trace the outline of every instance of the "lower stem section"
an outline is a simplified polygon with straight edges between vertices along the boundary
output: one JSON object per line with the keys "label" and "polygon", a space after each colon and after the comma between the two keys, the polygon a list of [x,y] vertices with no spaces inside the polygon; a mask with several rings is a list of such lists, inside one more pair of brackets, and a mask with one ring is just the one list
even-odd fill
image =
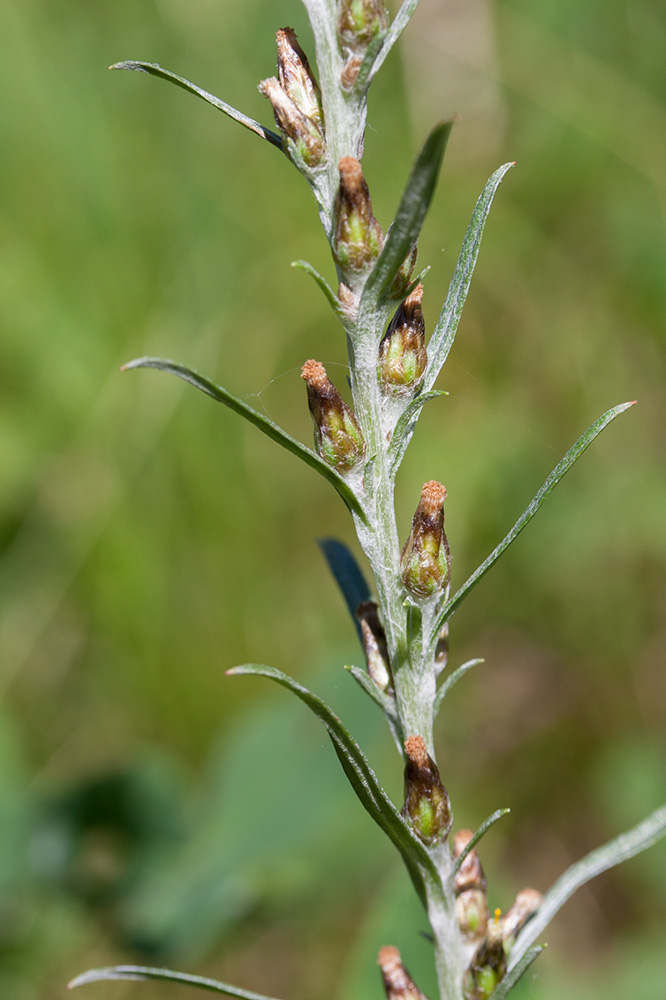
{"label": "lower stem section", "polygon": [[445,844],[440,847],[441,856],[437,860],[443,883],[428,889],[428,915],[433,935],[435,963],[441,1000],[463,1000],[462,983],[463,959],[460,932],[456,914],[455,897],[452,886],[450,888],[453,862],[449,849]]}

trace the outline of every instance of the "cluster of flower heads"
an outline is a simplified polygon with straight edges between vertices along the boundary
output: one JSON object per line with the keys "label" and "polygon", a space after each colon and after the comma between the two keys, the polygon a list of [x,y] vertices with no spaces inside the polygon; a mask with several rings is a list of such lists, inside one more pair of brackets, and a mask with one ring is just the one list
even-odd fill
{"label": "cluster of flower heads", "polygon": [[[278,75],[260,82],[259,89],[271,102],[275,118],[282,134],[286,152],[311,169],[319,166],[326,158],[325,128],[320,89],[310,67],[307,57],[298,43],[294,29],[287,27],[277,32],[278,64]],[[348,92],[354,86],[364,59],[375,42],[382,38],[387,29],[388,17],[382,0],[339,0],[337,26],[338,42],[344,62],[341,74],[341,85]]]}
{"label": "cluster of flower heads", "polygon": [[[277,32],[278,76],[262,81],[259,88],[270,100],[287,152],[311,168],[319,166],[326,156],[325,128],[320,89],[292,28],[284,28]],[[359,160],[347,155],[338,162],[339,183],[333,206],[334,229],[331,235],[332,250],[341,278],[338,296],[341,312],[353,310],[356,303],[356,291],[376,262],[382,248],[384,236],[372,208],[369,190]],[[391,292],[400,303],[378,347],[377,374],[383,395],[408,400],[421,387],[427,364],[424,321],[422,309],[423,285],[409,285],[416,258],[416,246],[412,248],[398,274]],[[358,472],[366,457],[366,443],[354,412],[343,400],[320,363],[310,359],[301,369],[315,426],[315,443],[318,454],[344,477]],[[423,498],[416,515],[427,526],[425,532],[412,531],[403,559],[404,585],[418,597],[428,597],[445,586],[448,570],[448,550],[443,533],[442,503],[445,492],[440,486],[439,513],[433,513],[433,489]],[[386,11],[380,0],[340,0],[338,16],[338,37],[347,75],[357,68],[373,41],[387,29]],[[416,571],[415,548],[424,549],[426,568]],[[431,525],[441,520],[440,535]]]}
{"label": "cluster of flower heads", "polygon": [[[453,859],[458,865],[454,880],[456,903],[456,916],[461,935],[464,961],[463,993],[466,1000],[488,1000],[507,971],[507,961],[518,933],[539,908],[543,897],[536,889],[526,888],[519,892],[510,908],[503,915],[498,908],[491,917],[488,904],[486,878],[476,851],[471,845],[473,834],[471,830],[461,829],[453,837]],[[405,742],[405,799],[403,814],[418,837],[429,846],[446,841],[452,827],[452,816],[447,792],[443,785],[436,765],[428,753],[421,736],[411,736]],[[427,1000],[414,983],[402,964],[400,954],[396,948],[382,948],[377,959],[382,972],[388,1000]]]}
{"label": "cluster of flower heads", "polygon": [[259,83],[259,89],[271,102],[275,118],[288,152],[294,151],[299,159],[309,167],[317,167],[325,157],[325,131],[320,89],[310,67],[307,57],[297,41],[296,34],[292,28],[287,27],[277,32],[278,65],[278,77],[271,77]]}
{"label": "cluster of flower heads", "polygon": [[[463,984],[465,1000],[487,1000],[507,971],[507,960],[518,933],[539,908],[543,897],[538,890],[531,888],[521,889],[510,908],[503,915],[498,908],[490,917],[487,896],[485,875],[476,851],[471,848],[464,856],[455,877],[456,909],[465,954],[466,968]],[[453,857],[458,860],[471,842],[473,834],[471,830],[463,829],[454,834]]]}
{"label": "cluster of flower heads", "polygon": [[[292,28],[284,28],[277,32],[278,76],[262,81],[259,89],[270,98],[287,153],[295,154],[310,168],[318,166],[326,156],[325,131],[320,89]],[[330,241],[341,279],[338,295],[341,312],[353,310],[357,302],[356,291],[376,262],[385,238],[373,211],[369,190],[359,160],[347,155],[338,162],[339,183],[333,206],[334,226]],[[400,303],[377,348],[377,378],[384,398],[408,401],[421,388],[427,365],[426,332],[422,308],[423,284],[410,282],[416,258],[414,244],[395,280],[391,293]],[[301,373],[307,387],[308,401],[315,428],[315,445],[318,455],[344,477],[359,475],[366,457],[366,442],[357,418],[328,377],[324,366],[313,358],[304,364]],[[449,581],[450,553],[444,529],[443,501],[447,493],[441,483],[425,483],[401,559],[401,577],[406,590],[419,601],[441,594]],[[371,45],[387,28],[386,10],[380,0],[340,0],[338,12],[338,40],[345,63],[345,74],[355,73]],[[383,666],[378,684],[385,691],[389,685],[390,667]],[[366,622],[364,636],[376,640]],[[372,654],[373,665],[379,664],[379,656]]]}
{"label": "cluster of flower heads", "polygon": [[[465,958],[464,1000],[487,1000],[506,972],[508,956],[518,933],[543,900],[537,889],[522,890],[507,913],[489,913],[485,876],[475,849],[471,848],[472,831],[460,829],[453,838],[452,855],[458,866],[455,877],[456,913]],[[320,89],[292,28],[277,32],[278,76],[262,81],[260,91],[270,99],[286,152],[311,170],[320,166],[326,158],[325,128]],[[333,208],[332,251],[341,277],[338,298],[342,314],[355,310],[357,293],[382,250],[384,236],[372,208],[369,190],[359,160],[347,155],[338,162],[339,182]],[[426,332],[422,309],[423,285],[410,283],[417,253],[413,246],[392,287],[393,298],[401,301],[377,348],[377,378],[383,398],[407,401],[421,388],[427,365]],[[401,551],[400,571],[403,587],[417,603],[439,598],[449,585],[451,557],[444,526],[445,486],[432,480],[423,486],[408,538]],[[302,367],[319,456],[343,476],[359,476],[366,457],[366,443],[356,415],[331,382],[323,365],[311,358]],[[453,822],[449,796],[422,737],[414,734],[405,740],[404,802],[402,815],[417,837],[429,848],[447,842]],[[343,57],[342,86],[352,88],[369,47],[387,30],[387,15],[382,0],[340,0],[338,7],[338,40]],[[384,629],[375,602],[366,601],[357,610],[369,677],[380,692],[390,693],[394,688]],[[384,947],[378,956],[388,1000],[427,1000],[406,971],[397,948]]]}

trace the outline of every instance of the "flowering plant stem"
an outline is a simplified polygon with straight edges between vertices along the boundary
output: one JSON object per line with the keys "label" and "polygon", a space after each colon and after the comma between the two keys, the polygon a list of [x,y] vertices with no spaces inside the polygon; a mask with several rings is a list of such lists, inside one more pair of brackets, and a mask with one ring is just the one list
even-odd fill
{"label": "flowering plant stem", "polygon": [[[362,688],[381,706],[403,760],[406,799],[400,811],[385,793],[359,746],[327,705],[291,678],[269,667],[248,664],[229,673],[267,676],[296,694],[322,721],[352,786],[365,808],[401,853],[429,918],[441,1000],[501,1000],[541,951],[533,942],[569,895],[587,879],[655,842],[666,832],[666,808],[570,869],[545,896],[533,889],[523,890],[506,914],[489,915],[484,874],[476,850],[481,838],[507,810],[497,810],[477,831],[459,830],[451,841],[452,814],[448,796],[437,767],[433,732],[436,713],[449,690],[478,660],[446,672],[449,620],[464,598],[520,533],[567,471],[602,430],[632,403],[617,405],[593,423],[560,462],[499,545],[451,598],[450,554],[444,526],[445,487],[433,481],[424,484],[407,539],[401,546],[394,504],[395,477],[425,403],[441,394],[433,387],[452,346],[473,273],[486,220],[499,185],[512,164],[505,164],[492,174],[475,206],[441,314],[427,346],[421,304],[425,271],[414,277],[417,241],[432,198],[453,121],[442,122],[433,129],[416,158],[391,226],[384,233],[374,216],[369,189],[361,167],[369,85],[416,8],[416,0],[405,0],[392,25],[381,0],[303,0],[314,32],[317,79],[291,28],[278,30],[278,75],[259,84],[273,109],[278,131],[266,128],[187,81],[151,63],[125,62],[112,67],[152,73],[195,93],[285,153],[311,186],[336,270],[337,292],[304,260],[296,263],[316,279],[343,328],[348,352],[351,405],[347,405],[319,362],[308,360],[302,370],[315,429],[315,450],[304,446],[231,393],[183,365],[162,359],[141,358],[124,367],[155,367],[175,374],[240,414],[319,473],[336,488],[352,514],[357,539],[373,571],[374,601],[351,552],[339,542],[324,545],[325,554],[355,619],[365,656],[365,668],[350,669]],[[165,970],[124,966],[85,973],[73,986],[100,978],[169,979],[255,1000],[257,995],[219,983]],[[388,998],[423,996],[406,971],[395,948],[381,950],[379,961]]]}

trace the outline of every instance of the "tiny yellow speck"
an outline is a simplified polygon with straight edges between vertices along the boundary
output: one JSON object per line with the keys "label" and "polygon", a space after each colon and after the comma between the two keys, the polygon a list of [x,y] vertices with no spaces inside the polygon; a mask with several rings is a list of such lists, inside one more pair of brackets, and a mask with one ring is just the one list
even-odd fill
{"label": "tiny yellow speck", "polygon": [[497,907],[494,914],[496,922],[497,920],[498,922],[501,916],[501,909]]}

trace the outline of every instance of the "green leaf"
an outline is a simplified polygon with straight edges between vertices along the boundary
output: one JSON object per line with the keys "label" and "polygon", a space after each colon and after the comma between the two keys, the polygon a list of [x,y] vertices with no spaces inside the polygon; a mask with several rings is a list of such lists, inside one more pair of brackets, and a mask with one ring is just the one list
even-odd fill
{"label": "green leaf", "polygon": [[356,615],[357,610],[360,604],[371,599],[370,588],[353,554],[345,544],[334,538],[318,539],[318,543],[323,553],[332,574],[341,591],[360,640],[362,643],[362,631]]}
{"label": "green leaf", "polygon": [[434,715],[438,713],[446,696],[456,683],[472,668],[485,662],[484,658],[477,658],[465,662],[449,675],[442,684],[436,694],[434,705]]}
{"label": "green leaf", "polygon": [[441,887],[441,881],[438,872],[425,847],[408,826],[382,787],[359,746],[330,708],[318,697],[279,670],[261,665],[246,664],[227,671],[229,675],[257,675],[272,679],[294,693],[309,707],[325,726],[347,777],[362,805],[394,844],[402,856],[422,902],[426,905],[426,883]]}
{"label": "green leaf", "polygon": [[540,954],[546,948],[546,944],[534,947],[527,951],[518,963],[510,969],[491,995],[490,1000],[505,1000],[511,990],[518,982]]}
{"label": "green leaf", "polygon": [[445,390],[432,390],[428,392],[422,392],[412,400],[402,413],[396,424],[388,449],[388,454],[392,475],[395,477],[406,451],[422,409],[427,402],[448,394]]}
{"label": "green leaf", "polygon": [[430,390],[446,360],[451,349],[471,282],[478,255],[485,224],[497,189],[504,176],[514,164],[508,162],[493,173],[477,202],[465,235],[459,257],[439,319],[428,344],[428,364],[424,381],[424,388]]}
{"label": "green leaf", "polygon": [[384,40],[378,55],[371,68],[367,73],[367,86],[368,86],[382,65],[391,50],[408,24],[418,4],[418,0],[404,0],[389,29],[384,38]]}
{"label": "green leaf", "polygon": [[488,817],[477,830],[456,859],[453,868],[452,879],[460,869],[466,858],[492,826],[503,817],[511,812],[510,808],[500,808]]}
{"label": "green leaf", "polygon": [[363,60],[352,88],[358,93],[362,94],[367,91],[372,78],[377,57],[383,48],[385,40],[388,35],[388,31],[383,34],[378,34],[373,38],[365,52]]}
{"label": "green leaf", "polygon": [[163,68],[157,64],[131,60],[117,63],[110,66],[110,70],[125,70],[143,72],[171,82],[185,90],[194,94],[279,148],[282,149],[282,137],[231,106],[225,102],[185,79]]}
{"label": "green leaf", "polygon": [[511,951],[510,969],[517,965],[530,946],[540,935],[560,909],[578,888],[605,871],[633,857],[656,843],[666,835],[666,804],[631,830],[622,834],[575,863],[555,882],[545,895],[541,906],[519,934]]}
{"label": "green leaf", "polygon": [[463,585],[445,605],[433,628],[433,635],[438,635],[442,628],[472,589],[488,571],[520,533],[536,513],[546,498],[592,442],[616,417],[634,405],[635,400],[617,406],[609,410],[596,420],[576,442],[550,474],[529,505],[506,536]]}
{"label": "green leaf", "polygon": [[90,970],[77,977],[68,984],[69,990],[98,981],[121,980],[144,981],[153,980],[169,981],[200,988],[247,1000],[273,1000],[268,997],[208,978],[164,969],[129,965],[121,965],[113,967],[109,967]]}
{"label": "green leaf", "polygon": [[416,159],[400,202],[397,212],[378,259],[365,284],[362,299],[377,302],[386,297],[397,274],[413,245],[417,240],[434,192],[447,141],[454,122],[450,120],[440,123],[431,131]]}
{"label": "green leaf", "polygon": [[291,263],[292,267],[303,270],[313,278],[324,293],[325,296],[337,315],[340,315],[340,304],[337,296],[326,280],[309,262],[299,259]]}
{"label": "green leaf", "polygon": [[122,371],[140,368],[151,368],[168,372],[177,376],[228,407],[242,416],[273,440],[301,459],[331,483],[342,497],[349,510],[366,522],[366,516],[356,496],[342,477],[313,451],[296,440],[269,419],[255,410],[239,398],[192,369],[167,359],[152,357],[144,357],[130,361],[121,367]]}

